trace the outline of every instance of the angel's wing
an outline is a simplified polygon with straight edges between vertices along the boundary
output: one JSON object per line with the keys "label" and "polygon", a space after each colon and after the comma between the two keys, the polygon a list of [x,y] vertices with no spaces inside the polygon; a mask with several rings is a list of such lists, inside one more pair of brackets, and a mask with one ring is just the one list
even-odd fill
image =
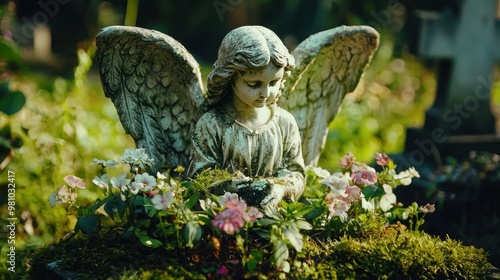
{"label": "angel's wing", "polygon": [[180,165],[187,166],[191,134],[197,121],[202,116],[204,99],[201,77],[198,63],[179,42],[160,32],[135,27],[114,26],[103,29],[96,38],[97,51],[96,55],[105,95],[111,99],[117,109],[121,122],[126,130],[134,139],[138,148],[144,148],[147,154],[155,160],[149,171],[153,173]]}
{"label": "angel's wing", "polygon": [[341,102],[346,94],[354,90],[364,70],[378,47],[379,35],[373,28],[366,26],[341,26],[312,35],[301,43],[292,53],[295,59],[296,67],[288,79],[278,104],[293,114],[299,127],[302,139],[303,155],[306,164],[316,165],[325,143],[328,126],[338,112]]}

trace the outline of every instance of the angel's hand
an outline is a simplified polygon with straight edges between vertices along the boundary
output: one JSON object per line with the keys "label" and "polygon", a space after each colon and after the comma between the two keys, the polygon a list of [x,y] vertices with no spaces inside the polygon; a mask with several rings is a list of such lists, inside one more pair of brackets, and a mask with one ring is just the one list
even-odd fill
{"label": "angel's hand", "polygon": [[244,175],[244,174],[238,171],[237,172],[233,174],[233,179],[232,177],[231,184],[232,192],[237,192],[239,189],[247,187],[252,183],[252,178]]}
{"label": "angel's hand", "polygon": [[284,186],[278,184],[274,184],[270,186],[269,187],[269,191],[267,196],[260,202],[260,206],[263,208],[268,205],[275,207],[282,201],[285,195],[285,190]]}

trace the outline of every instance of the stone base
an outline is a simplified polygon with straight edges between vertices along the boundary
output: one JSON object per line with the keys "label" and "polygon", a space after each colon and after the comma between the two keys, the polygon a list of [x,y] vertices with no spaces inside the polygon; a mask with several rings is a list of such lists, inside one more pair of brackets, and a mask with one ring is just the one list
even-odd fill
{"label": "stone base", "polygon": [[[62,261],[54,261],[56,262],[49,263],[47,266],[47,278],[45,279],[58,280],[75,280],[79,279],[79,278],[76,273],[67,271],[60,270],[58,266],[58,264]],[[500,280],[500,269],[499,269],[492,265],[490,265],[489,273],[488,274],[486,278],[486,280]]]}
{"label": "stone base", "polygon": [[78,275],[74,272],[63,270],[60,269],[59,265],[62,261],[60,259],[59,261],[55,261],[48,264],[47,265],[46,279],[57,280],[74,280],[79,279]]}

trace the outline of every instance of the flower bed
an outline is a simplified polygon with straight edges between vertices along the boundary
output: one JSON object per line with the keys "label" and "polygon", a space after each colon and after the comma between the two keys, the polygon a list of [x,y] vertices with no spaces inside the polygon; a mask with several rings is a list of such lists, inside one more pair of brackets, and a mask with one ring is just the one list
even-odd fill
{"label": "flower bed", "polygon": [[[72,270],[94,275],[103,275],[98,268],[80,270],[78,264],[84,261],[72,261],[75,249],[92,260],[92,244],[102,244],[98,251],[116,250],[120,258],[127,261],[118,269],[140,273],[162,273],[166,275],[185,272],[188,278],[202,277],[215,278],[225,277],[316,278],[360,278],[383,277],[402,279],[485,278],[488,265],[484,252],[448,239],[444,241],[429,236],[419,230],[426,214],[435,210],[433,205],[420,206],[415,203],[405,207],[397,202],[393,189],[401,185],[409,185],[418,172],[412,168],[399,173],[395,172],[395,166],[387,155],[378,153],[374,156],[380,171],[359,162],[349,153],[338,162],[340,171],[332,174],[321,168],[308,168],[306,191],[299,201],[284,201],[277,207],[256,208],[239,199],[238,194],[226,193],[219,197],[210,193],[211,189],[231,180],[233,175],[224,170],[206,170],[195,181],[182,181],[168,173],[152,176],[145,171],[151,162],[143,150],[128,149],[121,158],[121,164],[130,165],[130,172],[120,173],[116,161],[94,160],[94,164],[102,166],[102,173],[94,178],[93,183],[102,190],[103,196],[94,202],[84,206],[78,202],[78,191],[87,186],[83,180],[71,175],[64,177],[65,184],[50,196],[52,206],[62,204],[70,214],[77,216],[75,231],[81,239],[74,241],[70,251],[65,244],[55,246],[69,253],[62,259]],[[127,246],[136,248],[138,242],[144,246],[133,251],[146,255],[151,253],[160,264],[141,267],[139,258],[130,260]],[[178,167],[174,173],[182,173],[184,168]]]}

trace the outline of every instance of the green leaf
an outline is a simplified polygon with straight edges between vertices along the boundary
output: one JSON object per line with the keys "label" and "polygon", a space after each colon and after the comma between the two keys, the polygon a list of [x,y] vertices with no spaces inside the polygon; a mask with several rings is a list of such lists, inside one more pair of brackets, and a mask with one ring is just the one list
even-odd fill
{"label": "green leaf", "polygon": [[91,211],[93,212],[97,211],[100,207],[107,203],[109,199],[107,196],[106,198],[102,200],[98,199],[97,198],[96,203],[94,203],[91,207]]}
{"label": "green leaf", "polygon": [[133,202],[134,202],[134,205],[139,206],[143,206],[145,203],[144,197],[142,196],[136,196]]}
{"label": "green leaf", "polygon": [[135,232],[135,228],[133,226],[129,227],[127,230],[126,229],[122,235],[122,238],[127,239],[131,237],[134,233]]}
{"label": "green leaf", "polygon": [[190,188],[194,187],[194,183],[190,181],[183,181],[182,183],[181,181],[181,186],[186,188]]}
{"label": "green leaf", "polygon": [[94,234],[97,230],[98,226],[98,216],[95,214],[88,214],[78,219],[75,232],[78,228],[80,230],[85,234],[90,235]]}
{"label": "green leaf", "polygon": [[269,231],[261,229],[260,229],[253,231],[261,237],[267,240],[271,239],[270,238],[270,236]]}
{"label": "green leaf", "polygon": [[266,226],[274,224],[276,224],[278,221],[271,219],[266,218],[262,218],[257,220],[257,223],[262,226]]}
{"label": "green leaf", "polygon": [[264,211],[265,211],[266,216],[267,216],[274,219],[278,221],[282,221],[283,219],[283,217],[278,211],[275,207],[270,206],[266,206]]}
{"label": "green leaf", "polygon": [[161,246],[162,244],[162,242],[156,239],[152,238],[149,237],[145,231],[136,231],[136,235],[139,239],[142,244],[148,247],[153,248],[157,248]]}
{"label": "green leaf", "polygon": [[121,217],[123,217],[126,210],[127,205],[126,204],[121,198],[119,194],[116,194],[112,196],[102,201],[104,201],[105,202],[104,206],[104,210],[108,215],[111,219],[114,219],[114,214],[117,213]]}
{"label": "green leaf", "polygon": [[195,192],[188,200],[185,204],[185,206],[187,209],[191,209],[199,200],[200,194],[200,192]]}
{"label": "green leaf", "polygon": [[111,200],[107,202],[104,206],[104,210],[109,217],[113,220],[114,218],[114,206],[112,201]]}
{"label": "green leaf", "polygon": [[296,226],[300,229],[307,230],[311,230],[313,228],[311,224],[303,220],[299,220],[297,221],[296,222]]}
{"label": "green leaf", "polygon": [[151,205],[145,205],[144,208],[146,213],[149,217],[153,217],[158,211]]}
{"label": "green leaf", "polygon": [[22,109],[26,102],[26,98],[24,94],[18,91],[11,91],[8,86],[7,82],[0,84],[0,111],[8,115],[12,115],[16,113]]}
{"label": "green leaf", "polygon": [[194,245],[194,242],[200,240],[202,235],[202,230],[198,222],[194,221],[191,221],[186,224],[186,226],[184,230],[185,238],[187,243],[186,246],[191,247]]}
{"label": "green leaf", "polygon": [[382,187],[378,184],[376,185],[372,185],[366,186],[362,188],[362,192],[367,200],[371,200],[371,199],[380,197],[384,195],[385,193],[385,192]]}
{"label": "green leaf", "polygon": [[285,237],[289,240],[292,246],[299,252],[302,250],[304,244],[303,237],[297,229],[293,228],[286,228],[283,233]]}
{"label": "green leaf", "polygon": [[320,216],[324,213],[325,209],[324,207],[314,207],[313,209],[306,213],[303,217],[304,218],[307,220],[312,220]]}
{"label": "green leaf", "polygon": [[21,60],[21,56],[19,50],[16,48],[17,47],[8,41],[2,38],[0,38],[0,60],[4,60],[10,62],[18,62]]}
{"label": "green leaf", "polygon": [[274,243],[273,250],[274,248],[273,258],[274,262],[277,267],[283,267],[285,261],[288,259],[289,255],[289,251],[287,246],[284,240],[279,240]]}
{"label": "green leaf", "polygon": [[250,253],[251,257],[251,259],[246,263],[248,270],[250,273],[254,271],[257,265],[261,262],[263,258],[263,253],[258,250],[253,249]]}

